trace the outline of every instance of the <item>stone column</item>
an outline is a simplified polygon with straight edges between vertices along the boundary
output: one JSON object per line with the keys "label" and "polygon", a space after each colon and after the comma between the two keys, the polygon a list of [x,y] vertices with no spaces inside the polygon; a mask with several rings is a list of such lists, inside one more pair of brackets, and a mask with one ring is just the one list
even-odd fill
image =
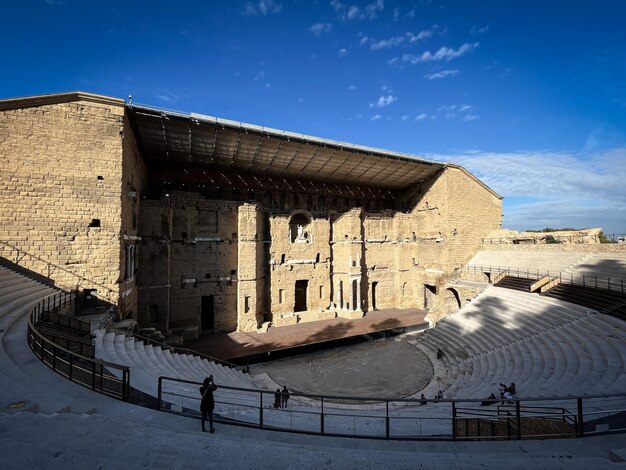
{"label": "stone column", "polygon": [[362,310],[361,305],[362,305],[361,294],[361,280],[359,277],[357,280],[357,303],[355,306],[355,310],[361,311]]}

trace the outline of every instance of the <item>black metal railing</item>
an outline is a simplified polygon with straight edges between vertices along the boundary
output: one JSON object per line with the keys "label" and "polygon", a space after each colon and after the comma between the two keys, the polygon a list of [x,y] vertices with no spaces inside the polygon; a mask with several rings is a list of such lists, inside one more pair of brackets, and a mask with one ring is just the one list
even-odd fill
{"label": "black metal railing", "polygon": [[31,312],[28,324],[27,337],[28,344],[35,355],[46,365],[56,372],[74,382],[98,392],[123,400],[128,398],[130,390],[130,369],[125,366],[90,358],[56,344],[38,331],[36,326],[44,312],[57,312],[73,300],[73,294],[61,291],[44,298],[35,306]]}
{"label": "black metal railing", "polygon": [[[275,392],[264,390],[217,385],[215,393],[215,418],[217,422],[264,429],[309,434],[365,438],[409,440],[515,439],[555,437],[579,437],[607,432],[626,432],[626,393],[594,396],[516,399],[499,406],[501,400],[492,401],[486,406],[480,406],[484,400],[470,399],[449,400],[381,398],[314,395],[290,392],[287,407],[281,408]],[[200,382],[164,377],[158,379],[158,409],[189,416],[199,417]]]}
{"label": "black metal railing", "polygon": [[559,279],[559,283],[606,290],[623,294],[626,293],[626,279],[585,274],[575,275],[572,273],[565,273],[558,271],[543,271],[538,269],[478,265],[469,265],[463,270],[469,274],[480,274],[484,273],[497,274],[505,273],[505,275],[522,278],[538,280],[547,277],[554,279]]}

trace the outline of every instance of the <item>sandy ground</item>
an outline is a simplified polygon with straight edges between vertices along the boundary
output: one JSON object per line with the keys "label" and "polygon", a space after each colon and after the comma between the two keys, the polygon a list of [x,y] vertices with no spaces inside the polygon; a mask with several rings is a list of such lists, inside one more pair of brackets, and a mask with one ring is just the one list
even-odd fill
{"label": "sandy ground", "polygon": [[422,352],[398,337],[377,340],[350,346],[340,347],[320,352],[258,364],[254,368],[254,374],[265,372],[281,385],[286,385],[292,390],[311,394],[342,395],[369,397],[404,397],[412,394],[427,386],[433,375],[433,366],[429,358]]}

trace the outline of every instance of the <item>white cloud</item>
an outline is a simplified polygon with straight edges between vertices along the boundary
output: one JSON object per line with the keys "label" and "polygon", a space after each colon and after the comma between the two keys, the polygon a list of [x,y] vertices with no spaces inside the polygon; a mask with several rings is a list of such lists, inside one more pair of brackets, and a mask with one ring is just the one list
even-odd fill
{"label": "white cloud", "polygon": [[403,115],[401,118],[402,121],[406,121],[411,118],[410,117],[409,115]]}
{"label": "white cloud", "polygon": [[414,120],[417,121],[421,121],[427,119],[429,117],[428,114],[424,113],[421,113],[416,116]]}
{"label": "white cloud", "polygon": [[398,21],[400,18],[400,8],[397,7],[393,9],[393,19],[394,21]]}
{"label": "white cloud", "polygon": [[248,2],[246,3],[242,12],[243,16],[251,16],[273,14],[279,13],[282,9],[282,5],[273,0],[258,0],[255,2]]}
{"label": "white cloud", "polygon": [[517,229],[572,226],[579,227],[602,227],[609,232],[625,232],[626,225],[626,146],[602,152],[580,156],[564,152],[519,152],[503,153],[471,152],[455,155],[433,156],[434,159],[453,162],[461,164],[496,191],[507,198],[521,198],[523,202],[505,201],[505,226]]}
{"label": "white cloud", "polygon": [[452,119],[459,118],[465,121],[469,121],[479,119],[480,116],[471,113],[473,106],[466,104],[454,105],[446,105],[438,107],[436,111],[437,115],[443,118],[448,119]]}
{"label": "white cloud", "polygon": [[487,25],[482,27],[478,27],[474,25],[471,29],[470,32],[471,35],[477,35],[486,33],[489,29],[489,25]]}
{"label": "white cloud", "polygon": [[343,48],[338,51],[339,58],[340,56],[341,58],[347,55],[348,53],[347,49]]}
{"label": "white cloud", "polygon": [[387,49],[407,44],[414,44],[432,37],[435,32],[434,28],[430,30],[423,30],[417,33],[408,32],[404,34],[381,40],[376,40],[365,37],[360,40],[360,46],[370,41],[370,50],[378,50]]}
{"label": "white cloud", "polygon": [[380,96],[376,103],[370,103],[369,107],[371,108],[373,107],[382,108],[390,105],[397,101],[397,98],[392,95],[382,95],[384,96]]}
{"label": "white cloud", "polygon": [[384,0],[377,0],[363,6],[354,4],[350,5],[342,3],[338,0],[331,0],[330,3],[338,18],[342,21],[351,21],[368,19],[372,20],[377,18],[379,13],[384,10]]}
{"label": "white cloud", "polygon": [[349,87],[348,85],[348,90],[352,91],[356,90],[357,87],[354,85],[350,85]]}
{"label": "white cloud", "polygon": [[329,33],[332,29],[332,24],[330,23],[316,23],[310,27],[310,32],[319,37],[321,34],[325,33]]}
{"label": "white cloud", "polygon": [[[404,54],[401,58],[402,63],[415,65],[419,63],[430,62],[444,61],[448,62],[474,50],[479,47],[479,42],[473,43],[465,43],[457,49],[442,47],[434,53],[427,51],[424,52],[420,55]],[[397,65],[398,60],[397,58],[389,62],[392,65]]]}
{"label": "white cloud", "polygon": [[371,119],[372,121],[376,121],[381,119],[383,117],[379,114],[374,115]]}
{"label": "white cloud", "polygon": [[165,102],[169,104],[176,103],[180,98],[180,96],[176,94],[172,93],[168,91],[163,92],[155,95],[155,98],[159,99],[161,101]]}
{"label": "white cloud", "polygon": [[453,69],[455,70],[444,70],[437,72],[429,74],[426,74],[424,77],[430,80],[440,79],[454,76],[458,74],[459,70]]}

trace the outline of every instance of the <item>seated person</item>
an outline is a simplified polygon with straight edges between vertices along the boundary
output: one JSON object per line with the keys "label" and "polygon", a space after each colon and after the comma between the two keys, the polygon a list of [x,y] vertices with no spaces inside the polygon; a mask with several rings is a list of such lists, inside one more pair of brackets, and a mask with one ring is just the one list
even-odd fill
{"label": "seated person", "polygon": [[491,393],[487,400],[485,400],[481,402],[481,406],[488,406],[497,403],[498,400],[496,398],[494,394],[495,393]]}
{"label": "seated person", "polygon": [[516,393],[516,387],[515,383],[511,382],[510,386],[508,387],[508,391],[513,395],[517,394]]}

